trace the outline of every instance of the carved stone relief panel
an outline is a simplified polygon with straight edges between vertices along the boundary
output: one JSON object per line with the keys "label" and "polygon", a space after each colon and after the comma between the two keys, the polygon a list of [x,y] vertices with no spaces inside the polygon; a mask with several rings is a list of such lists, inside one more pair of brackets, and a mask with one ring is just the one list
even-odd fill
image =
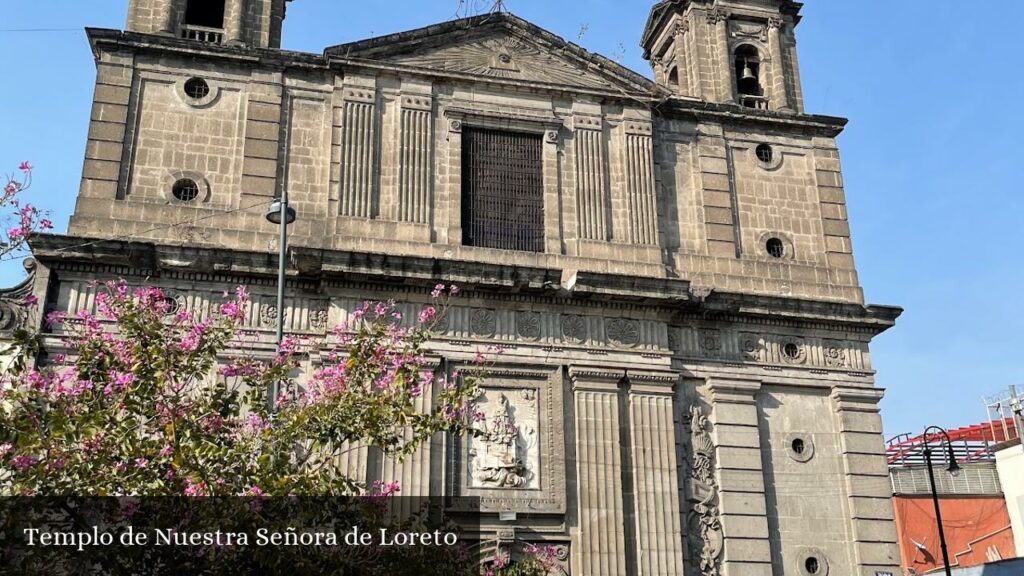
{"label": "carved stone relief panel", "polygon": [[565,463],[562,378],[560,369],[534,366],[499,365],[491,369],[477,402],[484,419],[474,424],[478,434],[462,438],[453,438],[454,447],[449,460],[450,480],[449,489],[453,508],[470,510],[478,504],[481,512],[515,511],[523,513],[560,514],[565,512]]}
{"label": "carved stone relief panel", "polygon": [[519,489],[536,489],[540,487],[539,450],[539,428],[538,389],[532,388],[510,389],[488,388],[483,390],[476,400],[477,407],[484,416],[483,420],[475,425],[476,434],[469,437],[468,470],[470,488]]}

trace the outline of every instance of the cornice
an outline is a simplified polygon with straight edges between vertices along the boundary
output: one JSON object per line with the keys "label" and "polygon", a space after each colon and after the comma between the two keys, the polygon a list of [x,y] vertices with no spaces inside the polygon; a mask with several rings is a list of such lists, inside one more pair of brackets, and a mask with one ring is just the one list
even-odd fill
{"label": "cornice", "polygon": [[[506,294],[510,292],[564,304],[587,303],[642,306],[676,311],[677,321],[692,317],[797,323],[806,325],[819,324],[844,330],[860,329],[877,334],[892,326],[902,312],[901,308],[715,291],[707,295],[695,295],[688,280],[580,271],[574,274],[571,285],[565,286],[563,269],[451,260],[431,257],[293,247],[290,252],[291,266],[289,280],[313,287],[346,282],[429,290],[439,281],[452,282],[481,294]],[[272,282],[277,273],[277,254],[261,252],[42,234],[29,241],[36,259],[45,266],[72,267],[87,273],[89,267],[115,268],[126,274],[147,275],[202,273],[260,284]]]}
{"label": "cornice", "polygon": [[761,128],[776,129],[791,132],[795,130],[805,133],[833,138],[839,135],[848,123],[848,119],[837,117],[821,115],[795,114],[791,112],[785,112],[747,108],[734,104],[716,103],[682,97],[672,97],[656,105],[654,110],[663,117],[672,118],[682,118],[700,121],[709,121],[732,125],[756,126]]}

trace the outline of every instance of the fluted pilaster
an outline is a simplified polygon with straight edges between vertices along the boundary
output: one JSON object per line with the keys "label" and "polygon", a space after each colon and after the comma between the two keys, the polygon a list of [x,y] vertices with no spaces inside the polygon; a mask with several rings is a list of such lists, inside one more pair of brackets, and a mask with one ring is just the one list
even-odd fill
{"label": "fluted pilaster", "polygon": [[374,175],[375,155],[375,139],[376,117],[375,94],[372,88],[360,89],[346,89],[343,115],[341,215],[370,218],[375,216],[375,204],[376,183]]}

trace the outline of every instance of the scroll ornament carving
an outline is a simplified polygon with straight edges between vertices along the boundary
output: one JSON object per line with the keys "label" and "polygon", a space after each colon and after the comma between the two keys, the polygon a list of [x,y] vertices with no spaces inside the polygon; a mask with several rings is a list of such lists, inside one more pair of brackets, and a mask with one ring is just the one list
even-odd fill
{"label": "scroll ornament carving", "polygon": [[768,29],[781,29],[784,25],[784,20],[779,17],[769,17],[767,24]]}
{"label": "scroll ornament carving", "polygon": [[823,349],[824,359],[827,366],[835,368],[841,368],[847,366],[847,361],[846,350],[838,342],[826,342]]}
{"label": "scroll ornament carving", "polygon": [[15,301],[6,299],[0,299],[0,332],[8,332],[16,330],[22,326],[25,318],[24,307]]}
{"label": "scroll ornament carving", "polygon": [[724,10],[716,8],[707,12],[707,20],[709,24],[715,25],[721,22],[725,22],[731,16],[728,12]]}
{"label": "scroll ornament carving", "polygon": [[458,133],[462,131],[462,121],[458,119],[453,119],[449,121],[449,128],[451,132]]}
{"label": "scroll ornament carving", "polygon": [[487,337],[494,336],[496,331],[496,322],[495,311],[483,309],[473,310],[470,320],[470,326],[471,330],[474,335]]}
{"label": "scroll ornament carving", "polygon": [[586,322],[584,318],[580,316],[570,315],[564,315],[561,321],[562,335],[565,340],[572,343],[584,343],[587,339],[587,331]]}
{"label": "scroll ornament carving", "polygon": [[756,361],[760,359],[761,351],[761,345],[760,340],[755,336],[749,335],[744,337],[741,343],[741,351],[744,359],[750,361]]}
{"label": "scroll ornament carving", "polygon": [[623,319],[610,319],[606,325],[606,333],[609,340],[613,345],[624,347],[631,347],[635,346],[639,343],[640,339],[639,329],[636,322]]}
{"label": "scroll ornament carving", "polygon": [[[488,419],[477,429],[471,454],[471,474],[475,484],[480,487],[509,489],[522,488],[529,488],[535,473],[528,464],[527,452],[536,444],[536,428],[529,423],[518,424],[515,414],[520,410],[514,410],[506,394],[501,392],[498,396],[495,409]],[[531,391],[522,391],[522,403],[531,403],[535,405],[536,399]]]}
{"label": "scroll ornament carving", "polygon": [[719,502],[719,488],[713,472],[715,447],[708,430],[708,420],[698,405],[692,405],[690,411],[690,421],[692,460],[688,498],[690,505],[688,520],[690,536],[691,557],[699,562],[699,573],[703,576],[720,576],[720,561],[723,550],[724,538],[720,517]]}
{"label": "scroll ornament carving", "polygon": [[541,320],[540,314],[536,312],[518,312],[516,318],[516,322],[517,332],[520,337],[526,340],[536,341],[540,339],[542,335]]}

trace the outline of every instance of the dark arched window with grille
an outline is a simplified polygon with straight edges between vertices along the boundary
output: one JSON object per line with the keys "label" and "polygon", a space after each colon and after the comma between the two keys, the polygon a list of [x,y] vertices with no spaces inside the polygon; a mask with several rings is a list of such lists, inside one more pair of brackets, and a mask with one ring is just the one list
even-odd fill
{"label": "dark arched window with grille", "polygon": [[191,26],[198,26],[210,28],[224,28],[225,4],[225,0],[188,0],[186,8],[185,23]]}
{"label": "dark arched window with grille", "polygon": [[543,176],[542,169],[542,137],[538,135],[506,131],[465,128],[463,132],[462,179],[462,224],[464,245],[523,251],[544,252]]}

